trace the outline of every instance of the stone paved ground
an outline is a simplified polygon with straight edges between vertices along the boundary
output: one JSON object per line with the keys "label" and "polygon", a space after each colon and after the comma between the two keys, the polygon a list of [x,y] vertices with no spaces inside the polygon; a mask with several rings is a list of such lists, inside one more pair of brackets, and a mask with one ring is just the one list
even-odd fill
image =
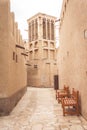
{"label": "stone paved ground", "polygon": [[0,130],[87,130],[87,123],[82,116],[76,117],[78,116],[63,116],[61,104],[58,104],[56,100],[55,99],[55,93],[54,89],[50,88],[28,88],[27,91],[20,101],[14,109],[9,116],[1,117],[0,118]]}

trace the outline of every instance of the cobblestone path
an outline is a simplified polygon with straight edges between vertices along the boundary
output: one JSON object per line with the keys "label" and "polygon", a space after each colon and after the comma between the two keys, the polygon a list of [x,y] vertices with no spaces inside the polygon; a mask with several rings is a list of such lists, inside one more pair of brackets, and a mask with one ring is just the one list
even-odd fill
{"label": "cobblestone path", "polygon": [[63,116],[61,104],[58,104],[58,103],[55,98],[55,92],[53,88],[32,88],[28,87],[27,91],[20,101],[14,109],[9,116],[1,117],[0,118],[0,130],[87,130],[87,122],[82,116],[76,117],[78,116]]}

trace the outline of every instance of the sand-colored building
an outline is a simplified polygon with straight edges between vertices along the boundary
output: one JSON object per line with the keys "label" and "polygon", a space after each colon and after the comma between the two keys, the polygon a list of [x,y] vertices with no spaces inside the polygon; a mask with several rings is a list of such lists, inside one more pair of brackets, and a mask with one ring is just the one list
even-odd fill
{"label": "sand-colored building", "polygon": [[60,39],[59,56],[59,78],[60,88],[63,87],[64,84],[69,85],[70,88],[74,88],[73,87],[78,90],[79,90],[80,94],[80,101],[81,113],[87,120],[87,100],[86,102],[87,96],[87,0],[64,0],[63,3],[61,15],[60,20]]}
{"label": "sand-colored building", "polygon": [[56,55],[56,51],[55,34],[55,23],[56,17],[41,13],[39,13],[35,15],[34,16],[27,20],[28,24],[28,28],[29,48],[29,58],[28,75],[28,84],[29,86],[44,87],[53,87],[54,85],[54,75],[57,74],[57,68]]}
{"label": "sand-colored building", "polygon": [[25,50],[23,46],[23,43],[24,45],[19,29],[18,31],[18,26],[16,22],[15,23],[14,13],[10,12],[10,0],[0,0],[0,115],[5,115],[9,114],[9,113],[17,103],[24,93],[26,89],[26,75],[25,54]]}

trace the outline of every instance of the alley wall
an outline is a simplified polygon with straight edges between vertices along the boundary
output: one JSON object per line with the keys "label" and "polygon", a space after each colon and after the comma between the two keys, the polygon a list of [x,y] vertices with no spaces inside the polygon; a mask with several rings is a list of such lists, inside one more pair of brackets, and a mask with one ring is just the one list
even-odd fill
{"label": "alley wall", "polygon": [[86,102],[87,96],[87,1],[85,0],[64,0],[63,3],[60,20],[60,40],[59,57],[59,81],[60,87],[61,89],[64,85],[65,84],[69,86],[70,88],[74,88],[80,92],[80,97],[79,101],[80,105],[80,111],[83,116],[87,119],[87,100]]}

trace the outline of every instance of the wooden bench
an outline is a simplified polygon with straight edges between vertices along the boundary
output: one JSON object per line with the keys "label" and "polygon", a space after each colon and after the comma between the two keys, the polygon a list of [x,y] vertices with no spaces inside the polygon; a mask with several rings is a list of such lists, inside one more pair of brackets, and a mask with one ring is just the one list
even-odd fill
{"label": "wooden bench", "polygon": [[64,86],[64,89],[58,90],[57,89],[56,98],[58,101],[58,103],[61,102],[62,98],[68,97],[69,95],[69,87]]}
{"label": "wooden bench", "polygon": [[63,89],[57,89],[56,92],[56,100],[58,97],[58,92],[64,92],[66,90],[66,86],[64,85]]}
{"label": "wooden bench", "polygon": [[79,98],[79,91],[75,91],[73,88],[71,96],[68,98],[67,97],[62,99],[63,115],[65,116],[65,114],[76,115],[74,114],[79,115],[79,100],[78,102]]}

